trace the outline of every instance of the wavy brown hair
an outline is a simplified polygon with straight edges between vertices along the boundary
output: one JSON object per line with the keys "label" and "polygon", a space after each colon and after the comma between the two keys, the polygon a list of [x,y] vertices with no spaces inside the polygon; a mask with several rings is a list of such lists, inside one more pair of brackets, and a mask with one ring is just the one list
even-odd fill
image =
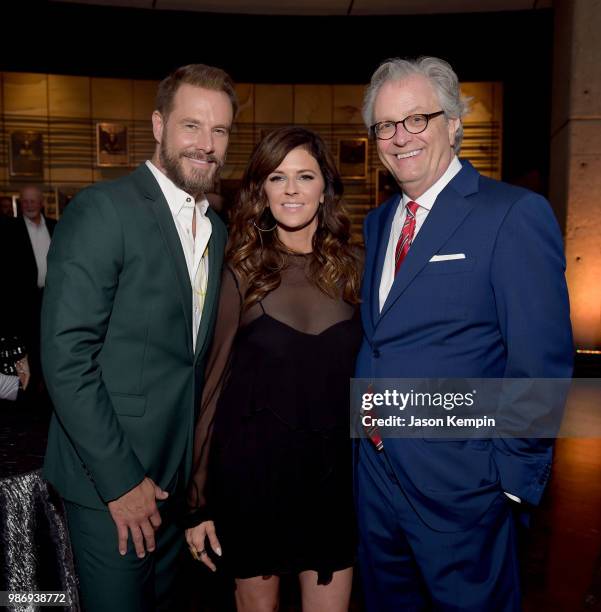
{"label": "wavy brown hair", "polygon": [[361,270],[361,260],[358,247],[351,243],[351,224],[342,204],[343,185],[332,155],[320,136],[307,129],[293,126],[275,130],[265,136],[255,148],[243,177],[235,205],[232,211],[229,239],[226,254],[229,264],[241,278],[246,288],[242,307],[246,309],[259,302],[270,292],[277,288],[281,281],[281,272],[287,265],[289,251],[278,238],[275,228],[276,223],[270,211],[264,185],[267,178],[282,162],[289,152],[299,147],[306,149],[317,161],[325,182],[324,201],[318,208],[318,225],[312,240],[313,256],[308,273],[310,281],[322,291],[334,299],[342,296],[344,300],[352,304],[358,304]]}

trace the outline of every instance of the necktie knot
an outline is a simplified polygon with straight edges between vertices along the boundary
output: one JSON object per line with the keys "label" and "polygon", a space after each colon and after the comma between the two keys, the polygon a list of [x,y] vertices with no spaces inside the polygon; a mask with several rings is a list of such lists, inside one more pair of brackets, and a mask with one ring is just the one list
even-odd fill
{"label": "necktie knot", "polygon": [[416,213],[418,208],[419,208],[419,204],[417,202],[413,201],[409,201],[407,204],[406,209],[407,207],[407,213],[413,215],[411,216],[415,216]]}

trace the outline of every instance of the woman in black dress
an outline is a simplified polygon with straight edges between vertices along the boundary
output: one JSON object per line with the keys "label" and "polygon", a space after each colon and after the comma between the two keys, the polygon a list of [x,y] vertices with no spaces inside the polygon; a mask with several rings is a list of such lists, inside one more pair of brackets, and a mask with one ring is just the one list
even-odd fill
{"label": "woman in black dress", "polygon": [[320,137],[305,128],[289,127],[269,133],[255,149],[247,168],[233,215],[215,334],[195,437],[194,475],[188,498],[198,526],[187,530],[186,537],[192,553],[213,570],[215,560],[236,578],[236,602],[239,611],[277,610],[279,575],[299,575],[304,612],[348,610],[356,541],[352,494],[349,413],[349,383],[361,337],[358,309],[361,260],[358,249],[350,243],[350,221],[341,208],[342,184],[331,154]]}

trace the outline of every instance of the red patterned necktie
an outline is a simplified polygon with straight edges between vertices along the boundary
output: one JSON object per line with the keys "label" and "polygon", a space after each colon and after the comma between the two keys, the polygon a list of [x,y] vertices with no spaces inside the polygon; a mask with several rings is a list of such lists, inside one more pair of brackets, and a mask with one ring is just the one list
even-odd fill
{"label": "red patterned necktie", "polygon": [[[364,429],[367,435],[375,446],[376,450],[381,451],[384,445],[377,425],[373,424],[370,427],[364,426]],[[367,389],[367,393],[373,395],[373,385],[374,384],[370,383]],[[377,419],[377,414],[372,410],[372,416]],[[362,413],[362,417],[363,415],[366,413]]]}
{"label": "red patterned necktie", "polygon": [[406,206],[406,217],[395,250],[395,277],[398,272],[401,265],[407,254],[412,242],[414,236],[416,224],[416,212],[420,205],[413,201],[409,201]]}
{"label": "red patterned necktie", "polygon": [[[408,201],[406,208],[406,217],[395,250],[395,277],[398,272],[400,267],[408,252],[414,236],[416,224],[416,212],[420,205],[413,201]],[[384,446],[382,438],[377,424],[365,428],[367,436],[369,437],[377,450],[381,451]],[[368,388],[368,393],[373,393],[373,386],[370,384]],[[372,409],[372,416],[377,417],[376,411]]]}

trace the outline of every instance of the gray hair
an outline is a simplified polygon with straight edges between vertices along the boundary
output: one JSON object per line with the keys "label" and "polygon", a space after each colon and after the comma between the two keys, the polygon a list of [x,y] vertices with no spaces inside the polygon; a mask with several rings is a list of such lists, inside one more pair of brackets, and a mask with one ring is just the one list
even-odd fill
{"label": "gray hair", "polygon": [[410,59],[392,58],[382,63],[374,73],[365,93],[362,111],[363,120],[368,128],[373,124],[373,109],[376,97],[381,87],[388,81],[399,81],[416,74],[426,77],[432,84],[437,94],[441,107],[447,119],[460,119],[460,123],[455,135],[454,149],[457,154],[460,149],[463,136],[463,125],[461,119],[468,113],[470,99],[461,94],[457,75],[447,62],[439,58],[423,56],[416,59]]}

